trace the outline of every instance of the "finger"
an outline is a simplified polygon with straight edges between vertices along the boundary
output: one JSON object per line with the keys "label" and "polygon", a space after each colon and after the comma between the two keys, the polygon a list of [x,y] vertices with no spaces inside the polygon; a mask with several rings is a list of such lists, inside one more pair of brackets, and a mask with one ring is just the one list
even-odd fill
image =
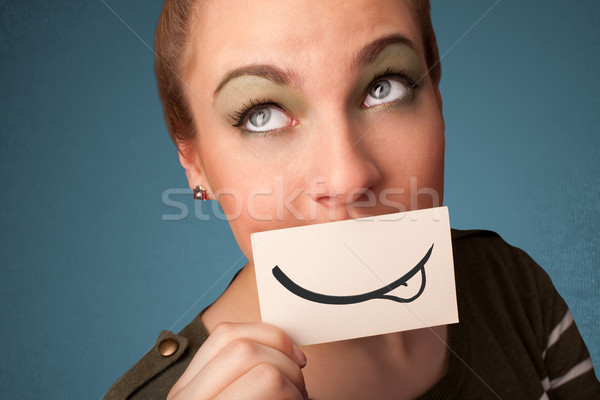
{"label": "finger", "polygon": [[304,354],[292,341],[287,334],[280,329],[272,325],[260,322],[258,323],[238,323],[227,322],[218,324],[200,348],[185,371],[180,378],[174,387],[184,386],[217,354],[223,350],[228,344],[237,339],[249,339],[253,341],[276,349],[293,360],[302,368],[306,363],[306,358]]}
{"label": "finger", "polygon": [[301,390],[291,382],[274,366],[270,364],[259,364],[245,374],[219,394],[215,399],[218,400],[235,400],[239,399],[252,400],[278,400],[282,399],[299,400],[304,400],[308,399],[308,395],[305,389]]}
{"label": "finger", "polygon": [[267,363],[272,365],[303,393],[305,384],[303,375],[299,366],[287,356],[275,349],[247,339],[236,339],[215,356],[183,386],[172,389],[174,399],[182,399],[195,398],[200,395],[210,398],[214,397],[249,371],[259,365]]}

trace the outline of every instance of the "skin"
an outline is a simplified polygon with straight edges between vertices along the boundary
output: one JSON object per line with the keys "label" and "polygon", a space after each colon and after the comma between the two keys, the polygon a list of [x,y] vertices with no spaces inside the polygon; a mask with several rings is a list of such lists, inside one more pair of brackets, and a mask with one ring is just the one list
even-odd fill
{"label": "skin", "polygon": [[[179,153],[191,187],[205,185],[210,199],[217,199],[230,220],[230,225],[238,244],[250,260],[227,290],[201,317],[210,335],[170,394],[169,399],[241,398],[312,398],[339,399],[368,398],[414,398],[433,386],[445,373],[447,358],[445,326],[296,348],[285,332],[261,322],[251,250],[250,233],[261,231],[441,205],[443,192],[444,124],[440,91],[428,77],[420,31],[406,3],[397,0],[311,1],[260,1],[260,6],[243,0],[208,1],[192,31],[186,94],[198,132],[195,141]],[[376,84],[375,76],[390,67],[402,68],[419,86],[389,103],[365,108],[365,103],[373,104],[367,93]],[[243,126],[233,128],[231,116],[245,104],[266,98],[278,105],[269,109],[283,127],[265,134],[249,134]],[[295,79],[285,86],[257,76],[238,76],[214,93],[228,72],[248,64],[272,64],[286,71],[293,71]],[[389,44],[369,64],[356,66],[353,59],[365,45],[390,34],[401,34],[415,44],[416,50],[404,43]],[[417,195],[411,183],[415,178],[419,189],[428,188],[439,196]],[[396,76],[380,78],[392,82],[395,88],[408,88],[406,82]],[[289,199],[286,207],[282,207],[282,199]]]}

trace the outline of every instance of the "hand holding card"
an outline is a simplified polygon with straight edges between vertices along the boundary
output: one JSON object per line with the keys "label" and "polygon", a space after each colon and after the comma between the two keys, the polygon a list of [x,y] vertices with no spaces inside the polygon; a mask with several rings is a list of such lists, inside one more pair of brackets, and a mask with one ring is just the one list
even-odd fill
{"label": "hand holding card", "polygon": [[287,335],[278,328],[264,323],[228,323],[219,324],[196,354],[189,366],[173,387],[168,395],[166,400],[209,398],[273,398],[306,399],[308,396],[303,375],[301,369],[307,364],[306,356],[290,339]]}

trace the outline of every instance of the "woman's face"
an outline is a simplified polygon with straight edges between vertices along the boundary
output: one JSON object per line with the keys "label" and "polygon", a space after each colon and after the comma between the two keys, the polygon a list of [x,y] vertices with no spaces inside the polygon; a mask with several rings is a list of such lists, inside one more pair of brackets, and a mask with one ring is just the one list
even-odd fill
{"label": "woman's face", "polygon": [[194,26],[190,43],[192,54],[186,79],[188,89],[187,96],[197,128],[196,160],[182,160],[192,185],[201,184],[207,187],[210,198],[217,198],[243,252],[249,251],[252,232],[437,206],[443,202],[444,125],[439,92],[428,76],[420,30],[407,5],[399,0],[260,1],[228,0],[207,2]]}

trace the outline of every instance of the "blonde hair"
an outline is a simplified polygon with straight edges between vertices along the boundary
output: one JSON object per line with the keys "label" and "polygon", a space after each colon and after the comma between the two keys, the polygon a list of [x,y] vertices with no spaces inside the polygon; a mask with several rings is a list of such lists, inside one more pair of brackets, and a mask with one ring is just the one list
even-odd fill
{"label": "blonde hair", "polygon": [[[190,46],[191,30],[193,16],[198,16],[202,0],[165,0],[156,30],[154,46],[155,52],[155,72],[161,101],[168,131],[175,145],[180,149],[192,140],[196,134],[193,121],[185,95],[183,78],[188,67]],[[441,68],[437,43],[430,16],[430,0],[405,0],[413,12],[414,16],[420,27],[430,78],[434,85],[438,85],[441,78]]]}

